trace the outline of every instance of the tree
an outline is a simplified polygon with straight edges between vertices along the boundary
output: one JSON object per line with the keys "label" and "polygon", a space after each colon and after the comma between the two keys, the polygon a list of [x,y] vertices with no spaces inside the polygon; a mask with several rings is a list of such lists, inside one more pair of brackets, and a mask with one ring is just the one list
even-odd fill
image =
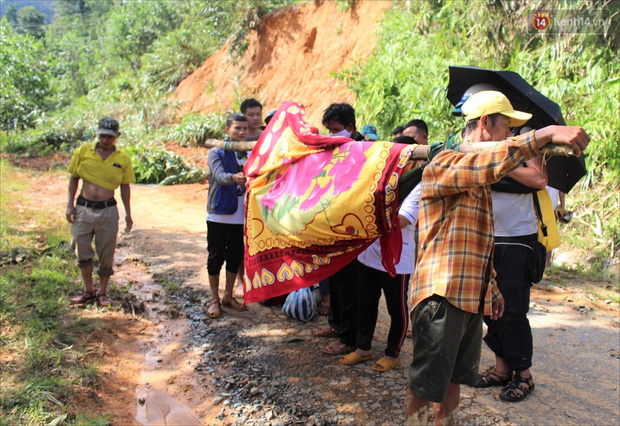
{"label": "tree", "polygon": [[37,41],[29,35],[23,35],[14,31],[5,18],[0,23],[0,129],[6,131],[33,126],[36,117],[43,108],[45,99],[49,92],[49,86],[43,62],[39,59],[43,56],[43,46],[41,42]]}
{"label": "tree", "polygon": [[8,22],[14,29],[18,27],[17,9],[15,5],[16,4],[10,3],[7,7],[5,14],[5,16]]}
{"label": "tree", "polygon": [[104,14],[112,7],[115,6],[113,0],[56,0],[56,13],[59,18],[73,18],[77,16],[84,20],[91,18],[96,19],[102,19]]}
{"label": "tree", "polygon": [[17,12],[18,27],[17,28],[18,32],[31,35],[37,39],[42,39],[45,35],[45,19],[46,15],[36,10],[35,6],[27,6],[20,9]]}

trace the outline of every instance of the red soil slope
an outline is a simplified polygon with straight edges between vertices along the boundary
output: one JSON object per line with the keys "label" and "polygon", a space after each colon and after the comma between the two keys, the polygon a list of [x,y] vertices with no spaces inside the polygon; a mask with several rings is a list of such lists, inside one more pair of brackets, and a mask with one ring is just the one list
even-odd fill
{"label": "red soil slope", "polygon": [[334,102],[355,102],[355,95],[329,73],[340,71],[357,60],[367,58],[375,45],[380,21],[391,1],[355,1],[347,12],[340,12],[333,1],[312,1],[284,9],[265,16],[258,28],[249,35],[249,48],[237,65],[232,65],[227,59],[228,45],[212,56],[181,83],[172,95],[172,101],[184,101],[180,112],[194,111],[204,114],[231,109],[238,93],[242,98],[255,97],[263,103],[265,111],[278,107],[282,101],[291,100],[304,104],[309,122],[319,128],[324,108]]}

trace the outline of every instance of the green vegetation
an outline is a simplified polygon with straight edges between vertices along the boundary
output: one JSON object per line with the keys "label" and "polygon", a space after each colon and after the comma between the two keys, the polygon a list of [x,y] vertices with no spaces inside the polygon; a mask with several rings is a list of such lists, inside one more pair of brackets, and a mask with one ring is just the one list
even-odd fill
{"label": "green vegetation", "polygon": [[[68,308],[67,294],[79,291],[80,282],[73,255],[61,241],[68,239],[68,225],[61,219],[43,219],[40,207],[22,195],[28,185],[21,175],[3,160],[2,167],[3,183],[1,187],[0,232],[2,243],[0,258],[0,346],[3,356],[3,369],[0,378],[0,414],[3,424],[57,424],[62,421],[74,423],[79,421],[107,423],[103,418],[86,418],[74,404],[75,396],[98,384],[96,370],[85,362],[86,351],[83,345],[83,337],[93,331],[94,324],[90,321],[73,316]],[[29,227],[30,222],[39,226]],[[24,226],[29,230],[23,233]]]}
{"label": "green vegetation", "polygon": [[226,117],[230,114],[230,110],[221,114],[210,114],[206,116],[200,114],[190,113],[186,114],[178,125],[170,130],[167,135],[170,140],[174,140],[182,146],[194,146],[204,144],[207,139],[222,139],[226,136],[225,131]]}
{"label": "green vegetation", "polygon": [[[57,4],[57,12],[44,34],[23,31],[26,17],[32,22],[42,17],[34,8],[7,8],[7,17],[0,22],[0,63],[10,71],[0,85],[0,131],[4,131],[0,147],[3,151],[25,155],[46,155],[57,150],[70,151],[83,142],[92,140],[97,119],[104,115],[118,116],[123,134],[118,144],[127,146],[139,168],[139,182],[184,183],[203,179],[204,173],[194,168],[184,159],[162,151],[159,146],[167,137],[186,145],[199,143],[207,137],[221,136],[223,128],[221,115],[215,115],[199,122],[192,115],[176,126],[171,122],[176,113],[175,105],[168,105],[167,98],[176,85],[213,53],[218,50],[231,35],[230,57],[241,57],[245,51],[246,35],[259,23],[262,15],[293,2],[288,0],[245,0],[237,2],[224,2],[217,0],[122,2],[111,0],[59,0]],[[153,158],[145,162],[144,158],[147,154]]]}
{"label": "green vegetation", "polygon": [[586,11],[604,9],[613,17],[612,26],[603,34],[573,33],[549,34],[535,34],[528,32],[528,15],[541,5],[527,1],[435,2],[419,1],[395,2],[383,20],[378,44],[367,61],[359,62],[338,75],[354,90],[357,96],[356,110],[359,123],[375,123],[381,135],[389,135],[394,127],[416,117],[428,122],[431,142],[444,140],[447,132],[460,133],[465,123],[451,115],[452,106],[446,98],[449,65],[461,65],[515,71],[549,98],[559,103],[568,124],[583,126],[592,138],[586,159],[590,172],[580,188],[576,188],[567,196],[568,208],[577,212],[576,219],[562,230],[563,239],[593,254],[592,270],[599,273],[602,261],[615,256],[620,239],[620,224],[618,220],[620,180],[620,125],[618,117],[618,97],[620,93],[620,77],[616,52],[620,41],[620,24],[617,18],[619,7],[618,2],[556,1],[545,4],[545,10],[565,10]]}
{"label": "green vegetation", "polygon": [[2,19],[0,23],[0,63],[4,69],[0,82],[0,131],[9,131],[33,126],[36,115],[40,115],[45,107],[45,99],[50,90],[45,66],[41,60],[44,50],[42,43],[37,41],[29,35],[21,35],[13,30],[6,20]]}
{"label": "green vegetation", "polygon": [[189,165],[185,159],[171,152],[154,145],[134,144],[125,146],[125,151],[131,155],[133,159],[133,166],[137,181],[141,183],[158,183],[162,185],[166,185],[188,183],[199,181],[205,178],[205,172],[199,168]]}

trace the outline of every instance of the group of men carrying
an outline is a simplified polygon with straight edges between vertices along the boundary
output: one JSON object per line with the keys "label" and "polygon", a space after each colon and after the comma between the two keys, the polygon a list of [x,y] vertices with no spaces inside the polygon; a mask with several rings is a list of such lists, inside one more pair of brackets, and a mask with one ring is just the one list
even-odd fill
{"label": "group of men carrying", "polygon": [[[429,401],[433,407],[436,424],[454,424],[461,383],[481,387],[498,385],[505,386],[500,395],[505,401],[521,401],[534,387],[531,373],[532,339],[527,316],[530,281],[526,275],[527,246],[536,233],[536,222],[527,221],[530,205],[519,195],[492,195],[490,186],[507,175],[526,185],[545,188],[546,176],[540,158],[542,147],[550,143],[570,146],[577,156],[587,147],[590,139],[580,126],[550,126],[510,138],[510,129],[524,124],[532,115],[514,110],[506,97],[497,91],[482,91],[471,96],[461,108],[466,122],[464,142],[504,141],[477,153],[463,153],[449,148],[436,155],[423,171],[419,189],[418,248],[411,290],[411,318],[413,326],[413,361],[409,369],[410,381],[406,398],[406,420],[408,424],[427,424]],[[119,220],[113,191],[119,186],[126,213],[126,231],[132,227],[128,184],[135,181],[129,157],[116,149],[115,142],[120,133],[117,120],[107,117],[99,122],[98,141],[78,148],[69,167],[70,179],[67,213],[86,290],[70,302],[78,304],[97,298],[102,306],[107,306],[106,287],[113,270],[113,256]],[[242,263],[245,177],[242,172],[244,157],[233,152],[214,149],[209,152],[210,186],[208,205],[208,271],[212,297],[209,316],[220,316],[222,305],[237,310],[247,309],[232,294],[235,278]],[[257,140],[261,133],[262,105],[254,100],[250,105],[242,105],[242,114],[233,114],[227,119],[226,130],[230,141]],[[353,123],[329,119],[322,122],[332,136],[346,136],[356,140],[363,137]],[[486,342],[496,355],[496,366],[478,375],[483,321],[488,325]],[[92,279],[93,235],[99,259],[100,290],[96,294]],[[223,299],[219,297],[219,271],[226,262],[226,285]],[[84,181],[76,205],[74,201],[80,178]]]}

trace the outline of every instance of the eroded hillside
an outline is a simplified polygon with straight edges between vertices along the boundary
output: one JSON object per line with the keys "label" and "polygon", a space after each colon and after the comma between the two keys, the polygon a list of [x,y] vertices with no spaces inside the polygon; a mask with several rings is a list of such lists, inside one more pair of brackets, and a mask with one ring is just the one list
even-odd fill
{"label": "eroded hillside", "polygon": [[359,60],[368,57],[375,45],[380,21],[389,5],[390,1],[355,1],[347,12],[341,12],[333,1],[314,1],[290,7],[265,16],[257,29],[249,34],[249,46],[243,58],[235,65],[230,62],[227,55],[228,45],[210,57],[178,86],[173,95],[173,101],[183,101],[181,113],[191,111],[206,114],[231,108],[237,95],[244,97],[255,97],[265,104],[265,110],[278,107],[283,100],[292,100],[305,104],[308,121],[319,126],[323,110],[332,102],[355,102],[355,95],[330,74],[337,72]]}

